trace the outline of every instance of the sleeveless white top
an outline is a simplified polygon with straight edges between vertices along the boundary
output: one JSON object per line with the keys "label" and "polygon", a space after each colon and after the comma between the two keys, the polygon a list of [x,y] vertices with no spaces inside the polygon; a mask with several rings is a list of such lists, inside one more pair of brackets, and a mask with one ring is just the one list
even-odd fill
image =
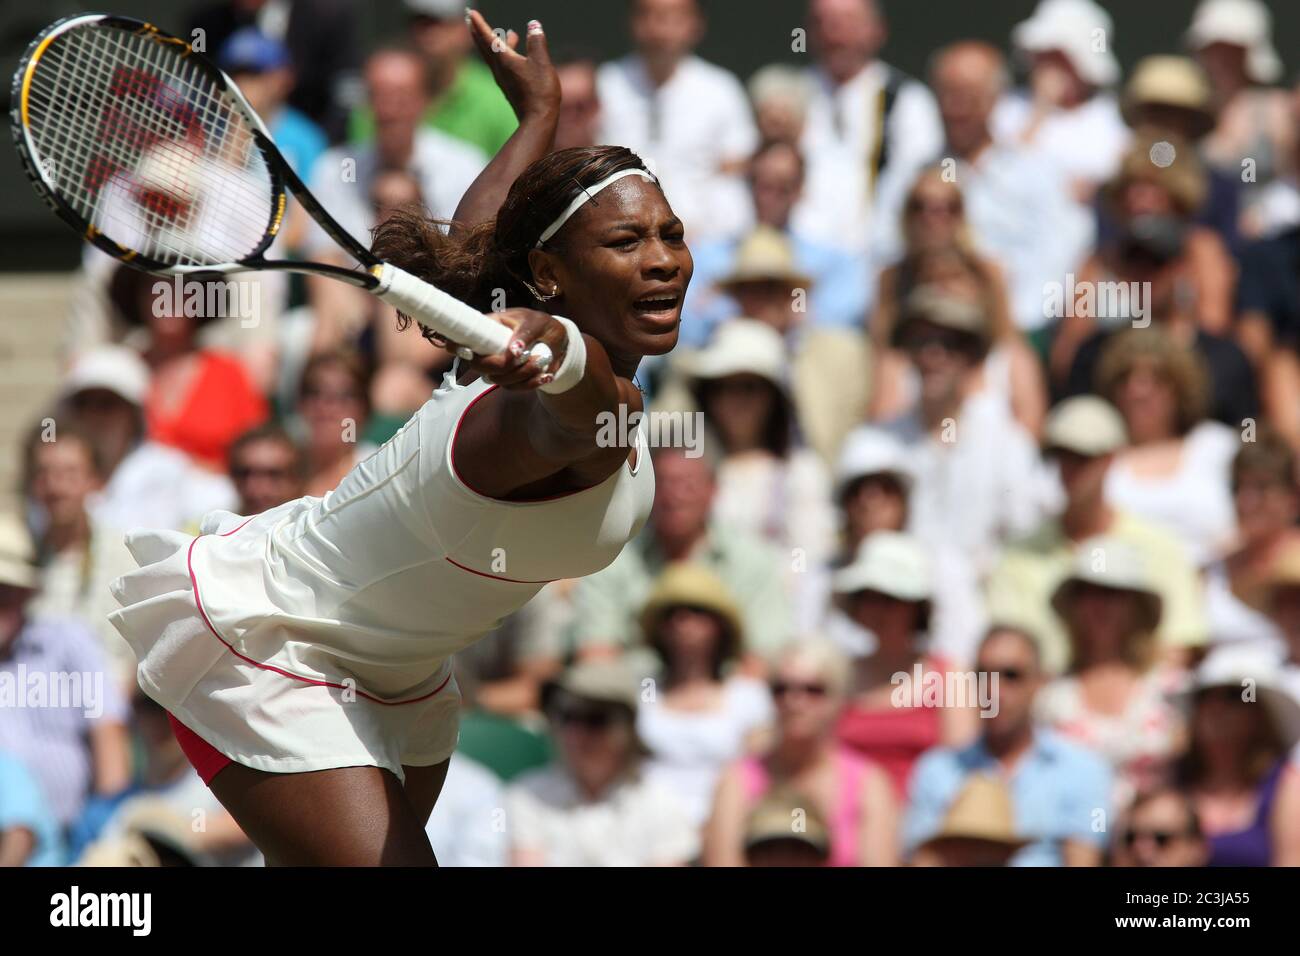
{"label": "sleeveless white top", "polygon": [[134,531],[126,541],[141,568],[113,582],[121,609],[109,616],[139,657],[138,679],[146,692],[228,757],[259,770],[288,771],[363,764],[385,766],[401,776],[400,763],[424,765],[444,759],[454,747],[456,698],[449,657],[495,627],[554,579],[583,576],[607,567],[647,520],[654,493],[653,473],[641,431],[636,434],[637,458],[597,485],[569,494],[532,502],[503,501],[477,494],[456,475],[451,453],[463,414],[495,387],[481,380],[463,387],[449,378],[404,427],[323,497],[304,497],[248,519],[219,510],[204,517],[199,538],[170,531]]}

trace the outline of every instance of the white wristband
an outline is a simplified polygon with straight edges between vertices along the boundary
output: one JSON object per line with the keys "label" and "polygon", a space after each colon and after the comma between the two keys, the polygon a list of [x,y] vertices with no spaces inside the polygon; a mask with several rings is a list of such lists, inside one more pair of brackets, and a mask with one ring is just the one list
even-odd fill
{"label": "white wristband", "polygon": [[549,394],[558,394],[568,391],[581,381],[585,372],[586,348],[582,333],[572,321],[559,315],[552,317],[563,325],[566,331],[565,357],[560,366],[552,373],[554,377],[548,384],[540,386],[540,390]]}

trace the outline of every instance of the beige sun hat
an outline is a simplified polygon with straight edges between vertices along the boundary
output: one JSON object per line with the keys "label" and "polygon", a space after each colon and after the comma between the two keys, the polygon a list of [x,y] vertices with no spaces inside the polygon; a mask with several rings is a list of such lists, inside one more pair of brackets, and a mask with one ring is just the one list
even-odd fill
{"label": "beige sun hat", "polygon": [[779,230],[770,226],[758,226],[737,247],[731,270],[717,281],[718,286],[725,289],[740,283],[771,280],[787,282],[794,287],[807,289],[812,286],[814,280],[797,266],[794,248],[788,237]]}
{"label": "beige sun hat", "polygon": [[662,616],[670,609],[683,606],[703,609],[711,612],[724,622],[725,630],[723,659],[730,659],[740,654],[744,641],[744,631],[742,615],[731,593],[723,581],[710,569],[701,564],[683,561],[669,564],[658,577],[640,614],[642,631],[647,641],[652,641]]}
{"label": "beige sun hat", "polygon": [[866,425],[854,429],[845,439],[836,467],[836,497],[841,498],[849,485],[858,479],[873,475],[887,474],[895,477],[905,489],[910,489],[914,477],[907,465],[907,455],[905,447],[893,434],[880,428]]}
{"label": "beige sun hat", "polygon": [[1253,699],[1265,707],[1287,750],[1300,741],[1300,703],[1283,687],[1278,654],[1270,649],[1242,644],[1225,644],[1211,651],[1195,670],[1186,698],[1188,704],[1198,692],[1221,687],[1231,687],[1244,694],[1253,693]]}
{"label": "beige sun hat", "polygon": [[1045,450],[1063,450],[1087,457],[1096,457],[1112,453],[1127,445],[1127,430],[1122,416],[1110,403],[1096,396],[1084,395],[1064,400],[1052,409],[1045,422],[1043,446]]}
{"label": "beige sun hat", "polygon": [[1120,65],[1111,50],[1114,36],[1113,21],[1105,9],[1090,0],[1042,0],[1029,18],[1016,26],[1012,33],[1013,44],[1020,50],[1033,53],[1057,50],[1066,56],[1081,78],[1094,87],[1107,87],[1117,82],[1120,76]]}
{"label": "beige sun hat", "polygon": [[1136,593],[1141,599],[1143,612],[1143,630],[1153,633],[1159,623],[1163,601],[1151,578],[1142,555],[1131,543],[1119,537],[1100,535],[1081,542],[1076,548],[1070,573],[1060,583],[1052,597],[1052,605],[1058,615],[1064,616],[1066,605],[1074,589],[1080,584],[1088,584],[1108,589]]}
{"label": "beige sun hat", "polygon": [[779,841],[795,841],[803,843],[814,849],[824,860],[830,855],[830,832],[815,802],[788,788],[779,788],[764,796],[750,814],[744,834],[746,851],[762,844]]}
{"label": "beige sun hat", "polygon": [[927,284],[918,287],[909,294],[903,303],[899,318],[894,330],[893,341],[897,345],[902,343],[907,328],[916,321],[923,320],[939,326],[973,336],[986,346],[992,341],[992,329],[989,315],[982,303],[955,296],[935,285]]}
{"label": "beige sun hat", "polygon": [[1272,16],[1267,6],[1259,0],[1204,0],[1196,9],[1186,36],[1187,46],[1193,50],[1200,50],[1214,43],[1226,43],[1247,49],[1246,68],[1248,76],[1257,83],[1268,84],[1275,82],[1282,74],[1282,62],[1272,42]]}
{"label": "beige sun hat", "polygon": [[923,548],[912,536],[900,532],[880,531],[868,535],[859,545],[853,561],[832,576],[832,591],[839,596],[864,591],[871,591],[909,602],[930,602],[932,595],[932,573],[929,559]]}
{"label": "beige sun hat", "polygon": [[1210,131],[1215,126],[1215,115],[1212,105],[1212,93],[1208,79],[1201,67],[1189,57],[1165,55],[1152,55],[1140,60],[1125,88],[1121,106],[1122,115],[1128,125],[1135,128],[1140,123],[1140,108],[1147,106],[1161,106],[1179,108],[1195,115],[1197,128],[1192,135],[1199,137]]}
{"label": "beige sun hat", "polygon": [[921,847],[947,840],[975,841],[996,844],[1016,849],[1033,842],[1019,833],[1016,825],[1013,800],[1006,782],[990,774],[978,773],[970,776],[949,807],[940,828],[923,843]]}
{"label": "beige sun hat", "polygon": [[784,340],[777,331],[765,323],[749,318],[735,318],[722,323],[715,332],[710,342],[699,351],[682,356],[679,367],[686,375],[695,380],[717,379],[740,374],[754,374],[768,380],[784,393],[787,388],[787,368],[789,357]]}
{"label": "beige sun hat", "polygon": [[25,524],[18,515],[7,512],[0,512],[0,584],[25,589],[35,589],[38,584],[38,571],[35,564],[35,548],[30,534]]}

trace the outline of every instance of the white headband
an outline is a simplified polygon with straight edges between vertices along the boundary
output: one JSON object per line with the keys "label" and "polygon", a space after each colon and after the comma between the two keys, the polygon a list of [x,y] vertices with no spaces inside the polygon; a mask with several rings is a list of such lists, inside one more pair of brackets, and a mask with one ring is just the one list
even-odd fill
{"label": "white headband", "polygon": [[630,176],[639,176],[648,181],[658,183],[657,178],[645,169],[635,168],[620,171],[593,186],[585,188],[541,235],[536,244],[538,249],[546,242],[587,202],[597,194],[617,181]]}

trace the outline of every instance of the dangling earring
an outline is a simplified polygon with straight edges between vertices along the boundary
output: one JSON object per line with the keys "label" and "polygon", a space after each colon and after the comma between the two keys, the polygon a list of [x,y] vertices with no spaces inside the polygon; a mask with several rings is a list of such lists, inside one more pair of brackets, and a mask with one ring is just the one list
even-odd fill
{"label": "dangling earring", "polygon": [[524,282],[525,285],[533,296],[539,301],[544,302],[551,300],[559,295],[559,290],[557,286],[551,293],[545,295],[539,292],[537,288],[530,283]]}

